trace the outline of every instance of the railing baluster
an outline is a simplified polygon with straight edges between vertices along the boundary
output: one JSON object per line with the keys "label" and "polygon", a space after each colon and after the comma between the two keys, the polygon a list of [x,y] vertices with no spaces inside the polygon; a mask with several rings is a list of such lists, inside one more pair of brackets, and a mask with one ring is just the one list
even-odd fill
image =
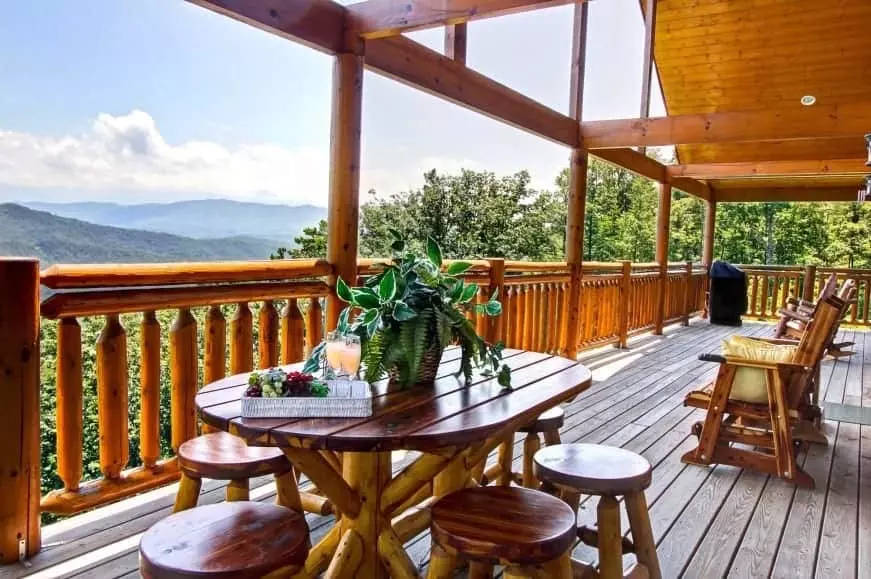
{"label": "railing baluster", "polygon": [[319,297],[312,297],[310,301],[310,306],[307,315],[307,344],[309,352],[323,340],[324,333],[323,326],[323,311]]}
{"label": "railing baluster", "polygon": [[526,290],[525,285],[516,285],[514,289],[515,312],[514,321],[514,340],[513,347],[521,349],[524,347],[524,339],[526,320]]}
{"label": "railing baluster", "polygon": [[161,329],[154,310],[150,310],[143,313],[140,329],[140,351],[141,355],[140,378],[140,457],[145,467],[151,467],[155,465],[160,456],[160,400],[161,378]]}
{"label": "railing baluster", "polygon": [[206,324],[204,340],[204,383],[208,384],[226,376],[226,361],[227,323],[221,307],[214,303],[209,307],[205,320]]}
{"label": "railing baluster", "polygon": [[260,368],[266,368],[278,365],[279,353],[279,319],[277,311],[272,300],[263,301],[258,318],[258,360]]}
{"label": "railing baluster", "polygon": [[99,446],[100,466],[104,477],[108,479],[117,479],[129,460],[128,439],[128,374],[126,332],[117,314],[106,315],[106,320],[97,342],[97,375]]}
{"label": "railing baluster", "polygon": [[281,353],[282,363],[287,364],[298,362],[303,359],[304,353],[304,342],[305,326],[296,298],[289,298],[283,308],[281,318]]}
{"label": "railing baluster", "polygon": [[71,491],[77,491],[83,474],[83,389],[81,328],[76,318],[66,318],[58,321],[57,328],[57,461],[58,475],[64,483],[64,489]]}
{"label": "railing baluster", "polygon": [[235,374],[249,372],[254,369],[253,354],[253,316],[247,302],[239,302],[235,313],[230,321],[231,340],[230,345],[230,373]]}
{"label": "railing baluster", "polygon": [[176,452],[180,444],[197,436],[196,411],[194,401],[198,383],[197,328],[196,321],[189,308],[181,308],[170,329],[170,369],[171,391],[171,439],[172,447]]}

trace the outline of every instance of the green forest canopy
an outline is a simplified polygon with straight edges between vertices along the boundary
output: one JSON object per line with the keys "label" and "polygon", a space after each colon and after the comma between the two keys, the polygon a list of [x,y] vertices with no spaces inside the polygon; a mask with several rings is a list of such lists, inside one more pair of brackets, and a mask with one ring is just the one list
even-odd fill
{"label": "green forest canopy", "polygon": [[[361,209],[360,252],[365,258],[389,256],[390,235],[388,229],[395,228],[420,244],[428,234],[440,242],[447,256],[455,258],[501,257],[532,260],[563,260],[568,181],[568,169],[556,177],[554,190],[533,190],[527,171],[500,177],[491,172],[463,170],[455,174],[425,173],[423,187],[382,197],[372,190]],[[718,203],[714,257],[735,263],[821,265],[851,267],[871,267],[871,204],[840,202],[814,203],[781,202],[773,203]],[[584,249],[584,260],[599,261],[629,260],[639,262],[654,260],[657,191],[652,181],[593,158],[588,175]],[[679,191],[673,191],[669,260],[676,261],[701,260],[703,201]],[[280,249],[274,257],[325,257],[326,248],[326,221],[307,229],[295,239],[296,249]]]}

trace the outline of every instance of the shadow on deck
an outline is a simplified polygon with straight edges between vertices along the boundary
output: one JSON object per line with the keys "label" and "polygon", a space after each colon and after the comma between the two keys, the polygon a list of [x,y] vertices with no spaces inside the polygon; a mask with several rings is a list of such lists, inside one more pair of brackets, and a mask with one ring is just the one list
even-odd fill
{"label": "shadow on deck", "polygon": [[[645,455],[655,467],[652,486],[646,491],[664,577],[848,577],[871,578],[871,427],[844,422],[826,422],[829,447],[815,446],[801,460],[818,485],[812,492],[759,473],[728,467],[703,468],[681,464],[680,455],[694,445],[688,431],[701,412],[681,406],[684,394],[712,378],[717,366],[696,360],[699,353],[719,350],[719,342],[731,333],[768,335],[772,325],[748,322],[743,328],[718,327],[696,320],[688,328],[670,327],[664,336],[642,335],[631,340],[629,351],[607,347],[585,353],[580,358],[593,370],[594,385],[568,407],[562,440],[620,445]],[[43,552],[27,563],[0,568],[0,578],[25,577],[138,577],[137,543],[143,531],[170,512],[176,488],[174,484],[43,528]],[[842,339],[856,341],[856,355],[839,361],[826,361],[823,370],[823,398],[829,402],[871,407],[871,332],[844,330]],[[412,559],[425,569],[430,538],[423,534],[406,545]],[[273,500],[275,491],[270,478],[252,481],[252,500]],[[223,484],[206,481],[199,504],[223,500]],[[332,526],[333,518],[308,515],[314,542]],[[589,498],[580,504],[579,523],[590,525],[595,521],[595,498]],[[595,559],[595,552],[581,545],[574,556],[589,561]],[[515,468],[520,469],[521,446],[519,437],[515,446]],[[398,468],[404,459],[396,456]]]}

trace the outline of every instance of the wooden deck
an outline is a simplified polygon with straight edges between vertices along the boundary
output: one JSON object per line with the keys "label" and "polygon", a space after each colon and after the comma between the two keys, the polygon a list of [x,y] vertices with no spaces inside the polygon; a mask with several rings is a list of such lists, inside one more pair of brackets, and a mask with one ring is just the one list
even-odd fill
{"label": "wooden deck", "polygon": [[[718,350],[720,341],[731,333],[768,335],[771,325],[751,323],[739,329],[712,326],[696,320],[688,328],[670,327],[662,337],[643,335],[632,340],[628,351],[604,348],[581,355],[594,374],[594,386],[568,407],[563,439],[619,445],[644,454],[655,466],[653,482],[647,494],[664,577],[712,578],[717,577],[854,577],[871,579],[871,426],[826,422],[830,447],[814,446],[802,460],[807,471],[815,477],[818,489],[810,492],[760,474],[729,467],[703,468],[681,464],[680,455],[694,444],[688,430],[699,414],[681,405],[683,394],[711,378],[716,366],[696,360],[699,353]],[[137,577],[137,543],[144,529],[169,513],[175,490],[173,485],[43,528],[44,551],[27,564],[0,568],[0,578],[23,577]],[[844,339],[856,340],[857,355],[824,365],[824,400],[871,407],[871,332],[844,330]],[[428,558],[429,538],[421,535],[406,546],[423,570]],[[333,518],[308,516],[315,542],[329,529]],[[272,501],[275,487],[267,480],[258,481],[251,498]],[[222,500],[222,487],[216,483],[205,485],[200,504]],[[589,525],[595,518],[595,499],[583,501],[578,519]],[[576,557],[594,560],[595,552],[579,546]],[[515,446],[515,464],[519,468],[520,444]],[[398,468],[404,457],[396,456]]]}

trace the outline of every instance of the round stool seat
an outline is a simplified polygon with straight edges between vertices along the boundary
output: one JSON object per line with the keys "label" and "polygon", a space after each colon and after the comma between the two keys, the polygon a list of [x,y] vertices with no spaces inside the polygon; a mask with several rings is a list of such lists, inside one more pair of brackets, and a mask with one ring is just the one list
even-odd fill
{"label": "round stool seat", "polygon": [[292,465],[280,449],[272,447],[250,447],[240,438],[225,432],[217,432],[196,437],[181,444],[177,452],[179,469],[192,476],[223,480],[245,479],[268,474],[288,472]]}
{"label": "round stool seat", "polygon": [[563,426],[565,418],[565,413],[563,408],[557,406],[548,410],[540,415],[534,422],[520,429],[521,432],[532,433],[536,433],[545,432],[553,430],[558,430]]}
{"label": "round stool seat", "polygon": [[543,448],[534,455],[535,475],[541,480],[591,494],[621,495],[645,489],[650,485],[652,473],[651,465],[645,458],[633,452],[621,448],[592,444],[561,444]]}
{"label": "round stool seat", "polygon": [[541,492],[519,487],[472,487],[449,494],[437,501],[432,508],[432,535],[437,544],[451,547],[470,558],[492,561],[500,559],[517,564],[535,564],[550,561],[564,554],[574,543],[576,536],[576,516],[570,507],[561,500]]}
{"label": "round stool seat", "polygon": [[253,502],[235,502],[208,505],[176,513],[158,522],[145,532],[140,543],[140,571],[145,578],[156,579],[206,578],[211,579],[243,579],[259,577],[283,567],[304,565],[309,549],[308,529],[303,515],[277,505]]}

